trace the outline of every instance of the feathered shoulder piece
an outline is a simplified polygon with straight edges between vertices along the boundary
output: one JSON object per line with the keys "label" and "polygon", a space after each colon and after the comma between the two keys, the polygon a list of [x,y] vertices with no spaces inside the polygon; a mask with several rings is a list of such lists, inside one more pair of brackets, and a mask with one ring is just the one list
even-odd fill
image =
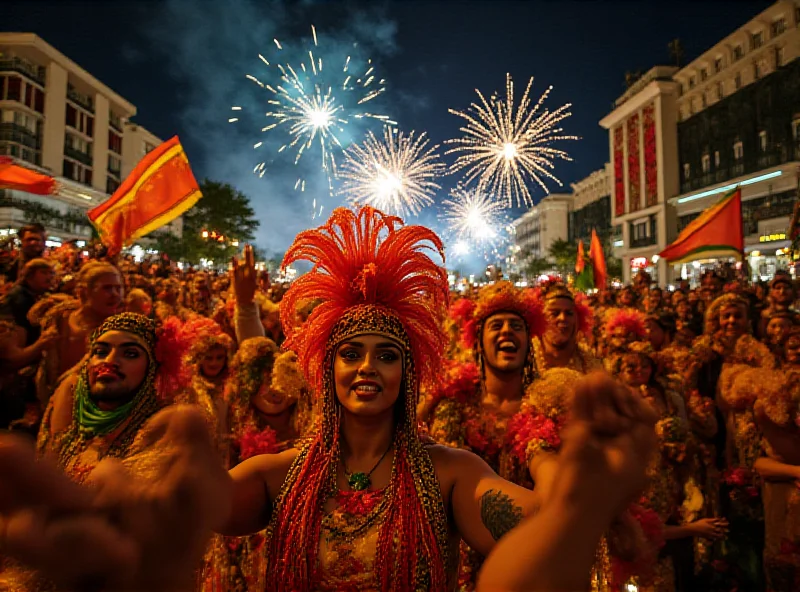
{"label": "feathered shoulder piece", "polygon": [[484,287],[479,291],[471,320],[463,326],[464,337],[463,342],[472,345],[476,342],[478,333],[483,323],[493,315],[501,313],[515,313],[525,320],[530,338],[542,336],[546,326],[546,322],[541,301],[536,295],[535,290],[523,290],[516,287],[509,281],[500,281]]}
{"label": "feathered shoulder piece", "polygon": [[645,315],[634,309],[629,309],[626,308],[613,311],[607,318],[605,326],[605,333],[610,336],[617,327],[624,327],[627,334],[631,334],[635,335],[637,341],[642,341],[647,338],[646,319]]}
{"label": "feathered shoulder piece", "polygon": [[521,406],[522,411],[529,410],[552,419],[558,418],[563,419],[568,414],[575,385],[583,376],[580,372],[569,368],[558,367],[548,369],[527,388]]}
{"label": "feathered shoulder piece", "polygon": [[[313,269],[295,280],[281,301],[281,322],[288,332],[285,347],[297,352],[300,363],[316,393],[321,391],[325,357],[329,349],[348,337],[366,332],[383,333],[395,337],[410,349],[419,378],[426,382],[440,366],[447,339],[439,325],[449,294],[446,270],[430,257],[436,253],[444,262],[444,250],[441,240],[433,231],[421,226],[405,226],[399,218],[386,215],[368,205],[354,211],[344,208],[334,210],[325,226],[299,233],[283,259],[284,267],[299,261],[310,261]],[[295,311],[299,303],[309,299],[321,300],[299,332],[293,327]]]}

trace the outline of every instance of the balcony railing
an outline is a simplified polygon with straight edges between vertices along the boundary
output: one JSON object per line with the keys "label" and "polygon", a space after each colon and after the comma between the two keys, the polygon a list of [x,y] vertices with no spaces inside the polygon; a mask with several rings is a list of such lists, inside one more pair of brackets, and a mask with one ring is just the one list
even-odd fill
{"label": "balcony railing", "polygon": [[14,142],[35,150],[39,150],[41,146],[41,141],[38,135],[26,127],[18,124],[9,122],[10,123],[0,123],[0,141]]}
{"label": "balcony railing", "polygon": [[18,57],[10,57],[12,58],[0,59],[0,71],[13,71],[22,74],[42,86],[45,87],[45,68],[40,66],[36,66]]}
{"label": "balcony railing", "polygon": [[72,87],[68,85],[67,96],[69,100],[93,114],[95,113],[93,102],[91,97],[82,94],[78,92]]}
{"label": "balcony railing", "polygon": [[632,239],[631,238],[629,248],[633,249],[643,247],[654,245],[657,243],[656,237],[657,236],[654,235],[650,236],[643,237]]}
{"label": "balcony railing", "polygon": [[64,150],[64,154],[70,158],[78,161],[87,166],[93,166],[93,161],[92,156],[76,149],[68,145],[65,145]]}
{"label": "balcony railing", "polygon": [[122,122],[121,118],[113,116],[109,118],[109,126],[117,132],[122,133],[123,131],[122,126]]}

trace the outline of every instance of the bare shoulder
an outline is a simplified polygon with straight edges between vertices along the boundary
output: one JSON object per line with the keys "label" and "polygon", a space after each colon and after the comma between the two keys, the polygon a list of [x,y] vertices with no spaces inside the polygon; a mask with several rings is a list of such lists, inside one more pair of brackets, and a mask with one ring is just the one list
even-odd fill
{"label": "bare shoulder", "polygon": [[448,483],[452,484],[461,475],[479,476],[487,472],[492,473],[491,469],[484,460],[472,452],[462,449],[437,444],[426,447],[433,462],[438,477],[442,483],[443,488]]}
{"label": "bare shoulder", "polygon": [[292,448],[276,454],[264,454],[251,457],[230,470],[231,477],[236,481],[243,481],[258,477],[266,486],[272,500],[277,496],[281,489],[291,466],[299,454],[299,449]]}

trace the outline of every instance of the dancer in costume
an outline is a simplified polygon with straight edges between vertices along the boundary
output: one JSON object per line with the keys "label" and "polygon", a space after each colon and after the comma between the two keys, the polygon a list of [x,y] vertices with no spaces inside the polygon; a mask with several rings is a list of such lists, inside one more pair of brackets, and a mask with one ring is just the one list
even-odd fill
{"label": "dancer in costume", "polygon": [[[125,460],[143,451],[147,446],[142,433],[143,426],[155,413],[164,407],[172,392],[181,387],[187,375],[182,371],[180,359],[186,344],[179,339],[177,326],[166,326],[158,337],[154,321],[131,312],[108,317],[92,335],[88,356],[79,371],[62,382],[46,409],[38,441],[38,456],[53,460],[75,482],[84,483],[103,458],[112,458]],[[52,584],[17,566],[11,565],[0,574],[0,589],[33,592],[53,588]]]}
{"label": "dancer in costume", "polygon": [[800,489],[798,485],[800,478],[800,328],[794,327],[785,342],[783,355],[785,362],[780,371],[767,375],[753,376],[751,386],[756,392],[755,415],[764,440],[762,457],[755,462],[755,468],[763,479],[762,493],[764,506],[765,532],[764,565],[768,590],[772,592],[800,589]]}
{"label": "dancer in costume", "polygon": [[[285,265],[305,258],[315,264],[312,271],[295,281],[281,304],[289,328],[297,300],[317,296],[324,298],[300,332],[292,331],[288,337],[321,400],[317,434],[302,449],[251,458],[232,470],[229,477],[203,459],[209,438],[192,413],[177,407],[156,418],[153,435],[159,434],[166,448],[155,455],[157,486],[140,489],[114,475],[101,484],[121,495],[115,522],[104,516],[95,518],[103,532],[88,536],[88,520],[75,517],[89,503],[90,492],[72,488],[26,500],[18,494],[35,479],[61,484],[57,475],[44,466],[19,472],[20,446],[0,440],[1,512],[9,515],[0,545],[67,579],[105,576],[104,586],[162,590],[180,582],[180,572],[194,556],[197,535],[210,526],[229,534],[251,533],[267,525],[268,589],[295,591],[317,589],[448,590],[455,583],[456,551],[461,536],[484,554],[519,523],[536,501],[530,492],[500,479],[477,457],[465,451],[424,444],[416,435],[415,412],[420,381],[433,380],[445,342],[436,322],[447,295],[446,273],[429,258],[426,247],[441,253],[441,243],[434,233],[365,207],[355,213],[339,208],[323,228],[301,233],[285,257]],[[522,552],[523,560],[504,554],[505,568],[492,570],[504,589],[574,589],[584,586],[598,538],[612,516],[642,483],[643,458],[652,447],[652,413],[606,378],[588,379],[577,399],[573,434],[567,440],[562,472],[532,523],[552,542],[552,550],[533,543],[534,557]],[[70,511],[46,519],[47,534],[71,519],[94,554],[102,536],[124,535],[123,540],[82,561],[71,549],[58,547],[41,530],[21,533],[19,510],[64,504],[69,495]],[[130,529],[134,516],[146,517],[151,528]],[[25,553],[30,537],[39,537],[38,553]],[[125,542],[133,545],[138,562],[120,552]],[[593,490],[592,502],[581,491]],[[108,570],[109,564],[129,568]]]}

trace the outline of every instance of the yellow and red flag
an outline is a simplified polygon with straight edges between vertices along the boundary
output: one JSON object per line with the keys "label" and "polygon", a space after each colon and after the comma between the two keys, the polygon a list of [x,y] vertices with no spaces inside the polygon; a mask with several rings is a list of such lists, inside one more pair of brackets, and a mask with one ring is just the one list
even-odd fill
{"label": "yellow and red flag", "polygon": [[706,210],[697,218],[687,225],[672,244],[658,255],[671,263],[684,263],[699,258],[739,257],[743,254],[744,241],[741,205],[741,189],[737,188],[727,194],[717,203]]}
{"label": "yellow and red flag", "polygon": [[601,289],[606,287],[607,277],[607,268],[602,244],[595,230],[593,228],[590,246],[589,256],[593,266],[593,277],[595,289]]}
{"label": "yellow and red flag", "polygon": [[117,190],[108,200],[88,212],[89,218],[98,231],[110,254],[117,254],[125,243],[143,236],[172,221],[193,206],[202,196],[179,138],[175,136],[147,154],[138,164]]}
{"label": "yellow and red flag", "polygon": [[575,270],[576,274],[579,274],[583,272],[585,265],[585,254],[583,242],[582,240],[579,240],[576,259]]}
{"label": "yellow and red flag", "polygon": [[56,182],[53,177],[36,172],[32,170],[16,164],[10,157],[0,156],[0,189],[12,189],[40,195],[47,195],[56,192]]}

